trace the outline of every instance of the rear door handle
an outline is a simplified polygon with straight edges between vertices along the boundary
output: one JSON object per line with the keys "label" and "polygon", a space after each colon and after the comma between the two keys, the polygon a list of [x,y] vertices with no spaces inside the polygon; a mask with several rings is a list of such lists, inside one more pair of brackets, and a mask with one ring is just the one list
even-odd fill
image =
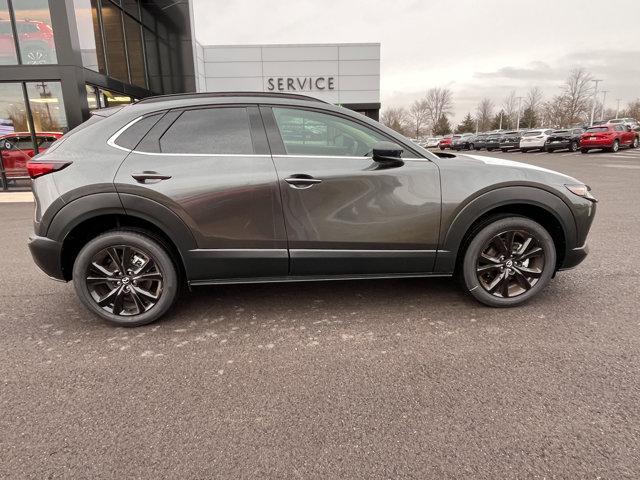
{"label": "rear door handle", "polygon": [[303,174],[295,174],[285,179],[286,182],[290,184],[293,188],[302,189],[309,188],[316,184],[322,183],[322,180],[313,177],[309,175]]}
{"label": "rear door handle", "polygon": [[158,181],[165,180],[172,178],[170,175],[166,175],[155,172],[147,171],[140,173],[135,173],[130,176],[140,183],[144,183],[149,180],[154,180]]}

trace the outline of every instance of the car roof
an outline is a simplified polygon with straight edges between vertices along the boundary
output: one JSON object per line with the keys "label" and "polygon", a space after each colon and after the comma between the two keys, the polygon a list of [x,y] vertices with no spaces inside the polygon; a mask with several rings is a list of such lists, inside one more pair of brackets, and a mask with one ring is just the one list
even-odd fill
{"label": "car roof", "polygon": [[307,95],[286,93],[252,91],[232,91],[228,92],[216,92],[188,93],[172,94],[146,97],[134,103],[141,104],[155,103],[167,101],[203,99],[203,100],[215,98],[231,98],[235,97],[246,98],[274,98],[300,100],[328,104],[329,102],[313,97]]}

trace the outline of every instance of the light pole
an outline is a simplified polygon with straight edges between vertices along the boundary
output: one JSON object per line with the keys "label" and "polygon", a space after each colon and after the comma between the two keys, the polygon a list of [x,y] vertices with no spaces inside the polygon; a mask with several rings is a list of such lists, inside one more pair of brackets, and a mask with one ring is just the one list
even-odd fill
{"label": "light pole", "polygon": [[617,101],[616,115],[616,117],[617,119],[619,115],[620,105],[621,99],[619,98],[615,100]]}
{"label": "light pole", "polygon": [[520,121],[521,109],[521,103],[523,98],[524,97],[520,96],[518,98],[517,96],[518,102],[517,121],[516,130],[519,130]]}
{"label": "light pole", "polygon": [[590,119],[590,126],[593,126],[595,112],[596,102],[597,95],[598,83],[602,81],[601,79],[592,79],[591,81],[595,83],[594,90],[592,103],[592,107]]}
{"label": "light pole", "polygon": [[608,92],[607,90],[603,90],[602,92],[603,94],[603,98],[601,110],[601,120],[604,120],[605,105],[606,99],[606,95]]}

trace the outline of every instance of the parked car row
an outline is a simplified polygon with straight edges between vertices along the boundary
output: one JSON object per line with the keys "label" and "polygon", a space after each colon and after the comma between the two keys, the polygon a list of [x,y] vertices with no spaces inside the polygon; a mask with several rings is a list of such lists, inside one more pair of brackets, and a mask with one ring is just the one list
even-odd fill
{"label": "parked car row", "polygon": [[441,150],[485,150],[489,151],[498,150],[505,152],[519,150],[524,153],[535,150],[540,151],[553,152],[559,150],[587,153],[592,149],[602,149],[616,152],[622,147],[637,148],[640,141],[640,124],[634,119],[625,118],[610,120],[601,124],[590,127],[575,127],[563,129],[540,128],[534,129],[485,132],[476,134],[470,133],[457,134],[445,137],[439,141],[438,146]]}

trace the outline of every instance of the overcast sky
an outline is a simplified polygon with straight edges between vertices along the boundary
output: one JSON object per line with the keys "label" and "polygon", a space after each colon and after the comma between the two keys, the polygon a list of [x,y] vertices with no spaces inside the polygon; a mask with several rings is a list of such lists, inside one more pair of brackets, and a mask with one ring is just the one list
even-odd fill
{"label": "overcast sky", "polygon": [[488,95],[497,105],[514,88],[519,96],[535,84],[544,90],[546,98],[554,95],[569,70],[581,66],[603,81],[600,88],[607,90],[607,106],[615,109],[615,98],[621,98],[623,104],[640,96],[640,0],[392,0],[193,0],[197,40],[204,44],[319,43],[361,42],[381,42],[381,98],[383,106],[406,105],[423,94],[429,87],[448,86],[454,91],[455,119],[459,120],[469,111],[473,112],[479,99]]}

